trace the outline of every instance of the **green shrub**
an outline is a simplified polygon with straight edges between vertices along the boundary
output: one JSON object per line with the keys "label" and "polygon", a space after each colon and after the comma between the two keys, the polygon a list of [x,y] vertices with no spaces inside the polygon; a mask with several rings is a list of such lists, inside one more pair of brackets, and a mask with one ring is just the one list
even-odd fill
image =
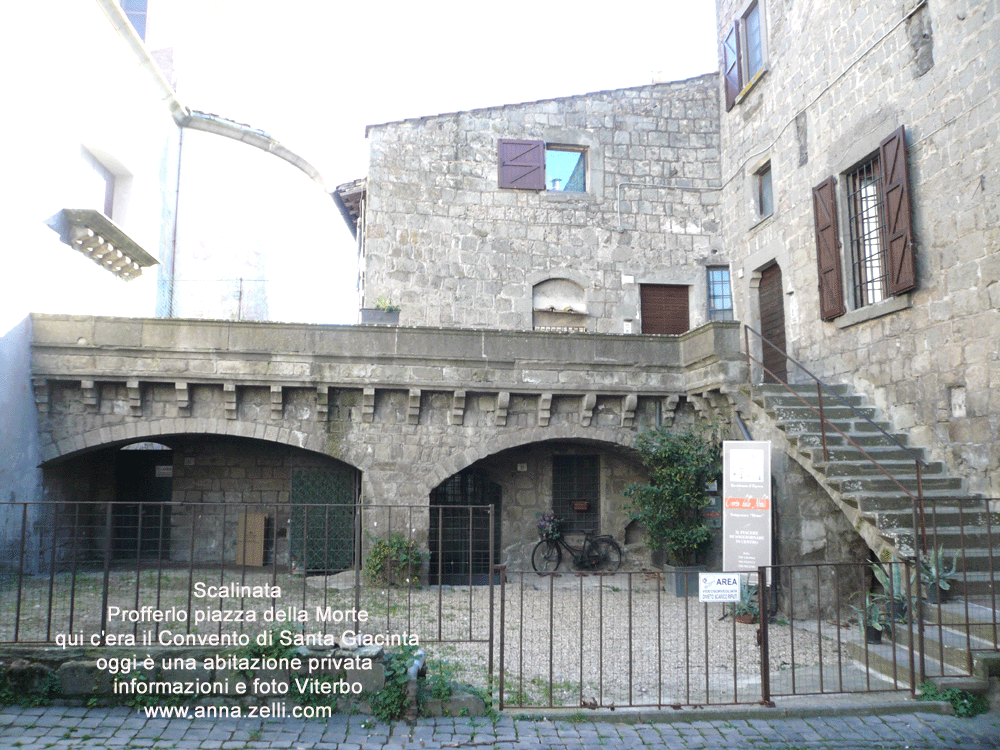
{"label": "green shrub", "polygon": [[947,701],[952,705],[955,715],[961,717],[972,717],[989,710],[989,703],[986,697],[981,695],[976,695],[968,691],[957,688],[952,688],[941,690],[931,681],[926,681],[920,686],[921,693],[919,700]]}
{"label": "green shrub", "polygon": [[388,537],[375,539],[365,563],[365,571],[370,582],[379,585],[408,585],[419,586],[419,573],[425,554],[420,550],[416,541],[407,538],[401,532],[395,532]]}
{"label": "green shrub", "polygon": [[675,433],[661,427],[638,435],[635,446],[650,476],[650,484],[633,484],[626,487],[624,492],[631,500],[627,508],[632,518],[642,523],[648,533],[651,549],[665,551],[670,562],[676,565],[692,565],[711,536],[709,525],[699,512],[709,501],[705,486],[718,479],[721,471],[721,443],[714,428],[702,426]]}
{"label": "green shrub", "polygon": [[373,715],[382,722],[389,723],[396,721],[403,717],[408,703],[407,687],[408,683],[408,671],[415,661],[416,647],[406,646],[394,652],[387,652],[384,657],[385,661],[385,683],[383,688],[372,696],[370,703]]}

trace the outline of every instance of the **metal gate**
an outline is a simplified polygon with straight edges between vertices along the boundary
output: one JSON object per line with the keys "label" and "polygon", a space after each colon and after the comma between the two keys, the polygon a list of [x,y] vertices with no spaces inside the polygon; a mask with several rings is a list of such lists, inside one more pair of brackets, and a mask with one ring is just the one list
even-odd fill
{"label": "metal gate", "polygon": [[454,475],[432,491],[430,498],[429,551],[429,582],[433,585],[482,585],[488,581],[493,566],[499,562],[500,538],[500,523],[491,523],[488,505],[493,505],[495,517],[499,516],[503,488],[475,470],[466,470]]}

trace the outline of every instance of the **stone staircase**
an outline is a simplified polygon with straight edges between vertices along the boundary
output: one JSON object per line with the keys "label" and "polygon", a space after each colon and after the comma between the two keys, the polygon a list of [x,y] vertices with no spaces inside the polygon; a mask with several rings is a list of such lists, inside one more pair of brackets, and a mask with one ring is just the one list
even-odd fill
{"label": "stone staircase", "polygon": [[[918,484],[915,457],[925,463],[921,468],[928,549],[943,545],[946,557],[955,559],[959,577],[957,591],[967,596],[986,595],[993,591],[988,533],[989,512],[985,499],[966,495],[963,480],[949,475],[941,462],[927,462],[923,449],[909,446],[907,434],[896,431],[878,410],[846,385],[829,386],[824,392],[824,416],[848,438],[827,427],[826,441],[830,458],[825,458],[819,417],[811,409],[819,410],[816,386],[792,386],[793,394],[777,383],[752,386],[751,400],[787,439],[786,451],[818,481],[881,560],[911,556],[914,548],[914,501],[900,486],[916,497]],[[847,438],[875,459],[879,466],[867,459]],[[1000,539],[1000,528],[993,528],[994,539]],[[876,429],[883,429],[892,439]]]}
{"label": "stone staircase", "polygon": [[[941,462],[927,462],[923,449],[909,446],[907,434],[896,431],[880,412],[845,384],[829,387],[840,399],[824,388],[823,415],[845,435],[827,427],[825,456],[819,416],[819,402],[815,385],[791,387],[793,394],[780,384],[752,385],[751,400],[756,407],[755,418],[770,420],[787,442],[782,448],[817,480],[881,560],[910,557],[914,550],[914,501],[901,487],[916,496],[918,483],[915,459],[919,458],[928,551],[942,545],[946,558],[955,559],[958,581],[951,585],[957,597],[951,604],[922,604],[920,618],[911,625],[894,625],[894,634],[880,645],[868,645],[856,627],[843,643],[855,662],[901,686],[909,686],[909,640],[917,637],[918,622],[922,623],[925,674],[941,687],[956,687],[985,693],[1000,674],[1000,658],[996,606],[1000,599],[1000,589],[994,593],[994,576],[1000,575],[1000,560],[991,566],[990,532],[995,544],[1000,538],[1000,518],[990,512],[986,500],[966,494],[962,480],[949,475]],[[866,458],[855,445],[870,455],[879,465]]]}

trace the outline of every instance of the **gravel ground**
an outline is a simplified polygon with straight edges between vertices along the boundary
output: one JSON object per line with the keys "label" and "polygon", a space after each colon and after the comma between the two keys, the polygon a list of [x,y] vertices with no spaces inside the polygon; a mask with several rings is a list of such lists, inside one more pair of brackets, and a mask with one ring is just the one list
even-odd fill
{"label": "gravel ground", "polygon": [[[644,573],[621,573],[611,576],[539,575],[533,573],[510,573],[501,593],[497,585],[493,602],[494,674],[499,675],[502,648],[505,703],[517,705],[654,705],[753,702],[760,700],[760,655],[756,625],[736,624],[722,604],[700,604],[696,597],[676,598],[672,579]],[[280,609],[307,609],[311,621],[300,625],[306,632],[324,631],[339,634],[346,626],[314,623],[315,607],[349,609],[358,606],[371,614],[368,632],[417,634],[435,669],[445,668],[458,680],[486,688],[488,679],[490,623],[489,586],[444,586],[419,589],[366,587],[353,591],[354,573],[308,577],[232,571],[221,577],[217,569],[212,572],[169,571],[112,572],[108,605],[127,609],[145,605],[186,610],[191,580],[254,585],[277,583],[282,589]],[[51,640],[61,633],[91,633],[99,630],[103,593],[103,574],[78,574],[72,592],[68,573],[48,578],[8,579],[0,589],[0,640],[12,639],[18,590],[20,594],[20,640]],[[817,623],[797,623],[795,629],[779,621],[768,628],[773,691],[791,692],[791,679],[806,680],[822,663],[828,675],[851,676],[857,672],[834,638],[817,636]],[[255,610],[259,620],[252,624],[198,623],[191,628],[200,633],[243,631],[253,634],[275,626],[262,620],[268,600],[194,600],[191,608],[206,614],[220,609]],[[128,633],[136,626],[120,621],[109,626],[109,632]],[[823,624],[823,636],[838,636],[833,627]],[[52,627],[47,630],[51,586]],[[174,623],[169,626],[176,632],[187,628]]]}

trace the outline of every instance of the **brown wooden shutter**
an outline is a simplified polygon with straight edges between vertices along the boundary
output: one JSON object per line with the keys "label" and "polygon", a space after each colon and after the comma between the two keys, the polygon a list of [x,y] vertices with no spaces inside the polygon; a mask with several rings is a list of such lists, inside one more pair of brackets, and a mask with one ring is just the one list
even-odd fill
{"label": "brown wooden shutter", "polygon": [[642,284],[640,288],[640,308],[642,332],[648,334],[681,334],[689,330],[689,288],[685,285],[650,285]]}
{"label": "brown wooden shutter", "polygon": [[821,319],[831,320],[846,313],[843,296],[841,261],[836,209],[836,184],[834,178],[830,177],[819,185],[813,188],[813,196],[816,236]]}
{"label": "brown wooden shutter", "polygon": [[727,111],[731,110],[741,89],[739,58],[738,50],[739,46],[739,25],[737,21],[723,43],[723,69],[725,84],[726,106]]}
{"label": "brown wooden shutter", "polygon": [[904,126],[897,130],[880,144],[880,164],[882,188],[884,197],[887,252],[888,290],[891,295],[898,295],[916,287],[916,269],[912,230],[911,207]]}
{"label": "brown wooden shutter", "polygon": [[498,184],[500,188],[535,190],[545,190],[545,141],[500,139],[498,143],[499,169]]}

